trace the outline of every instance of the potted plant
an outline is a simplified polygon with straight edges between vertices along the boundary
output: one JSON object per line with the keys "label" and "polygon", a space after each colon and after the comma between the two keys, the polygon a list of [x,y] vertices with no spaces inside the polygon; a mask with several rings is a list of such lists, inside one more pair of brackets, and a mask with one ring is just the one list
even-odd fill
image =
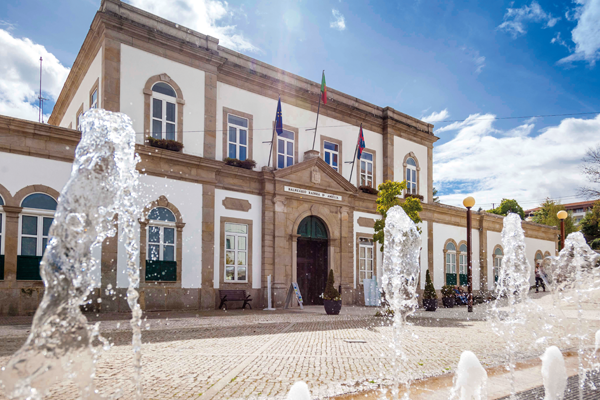
{"label": "potted plant", "polygon": [[334,284],[334,274],[332,268],[329,273],[325,290],[321,297],[323,298],[325,310],[328,315],[338,315],[341,309],[342,303],[340,293],[335,289]]}
{"label": "potted plant", "polygon": [[149,136],[147,139],[147,141],[150,146],[168,150],[180,152],[183,148],[183,144],[174,140],[161,139],[157,139],[153,137]]}
{"label": "potted plant", "polygon": [[427,269],[426,276],[426,282],[424,291],[423,296],[423,305],[426,311],[436,311],[437,307],[437,294],[431,280],[430,273]]}
{"label": "potted plant", "polygon": [[445,308],[453,308],[455,303],[454,288],[452,285],[444,285],[441,290],[442,296],[442,301]]}
{"label": "potted plant", "polygon": [[226,157],[223,160],[226,164],[232,166],[251,170],[256,166],[256,162],[253,160],[249,159],[243,160],[244,161],[238,159]]}
{"label": "potted plant", "polygon": [[363,192],[369,194],[377,195],[378,194],[378,190],[377,189],[370,186],[367,186],[363,185],[358,188]]}

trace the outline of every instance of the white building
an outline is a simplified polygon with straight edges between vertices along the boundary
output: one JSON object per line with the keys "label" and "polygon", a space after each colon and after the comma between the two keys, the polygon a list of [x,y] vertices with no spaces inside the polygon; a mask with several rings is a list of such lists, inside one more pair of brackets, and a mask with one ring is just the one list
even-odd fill
{"label": "white building", "polygon": [[[377,274],[383,256],[372,242],[376,195],[363,192],[358,186],[376,187],[385,180],[408,180],[412,194],[422,197],[422,288],[426,271],[430,269],[435,287],[463,282],[466,271],[466,210],[433,203],[432,172],[433,126],[388,107],[382,108],[329,88],[327,104],[321,104],[315,151],[312,132],[304,129],[314,126],[321,85],[220,46],[217,39],[180,26],[116,0],[103,0],[47,125],[0,117],[0,206],[3,268],[0,284],[0,313],[21,314],[34,310],[42,294],[37,268],[58,194],[69,177],[75,147],[79,139],[78,120],[83,111],[97,107],[130,115],[137,137],[149,222],[140,224],[141,305],[145,309],[211,309],[219,305],[219,289],[241,289],[252,295],[254,307],[265,306],[267,275],[272,275],[275,307],[282,307],[290,282],[298,282],[307,304],[319,303],[328,270],[333,269],[345,304],[362,303],[362,279]],[[502,217],[484,213],[473,213],[474,290],[485,290],[494,288],[494,265],[500,265]],[[101,310],[127,310],[124,249],[114,239],[105,241],[97,254],[102,266],[100,287],[95,296],[102,298]],[[556,229],[524,222],[531,263],[538,252],[555,254]],[[284,130],[268,159],[278,96],[282,100]],[[361,122],[367,147],[350,180],[350,167]],[[225,164],[224,158],[253,159],[257,164],[251,170]],[[181,151],[164,149],[154,138],[172,140],[184,146]],[[105,291],[108,285],[117,289],[117,301]]]}

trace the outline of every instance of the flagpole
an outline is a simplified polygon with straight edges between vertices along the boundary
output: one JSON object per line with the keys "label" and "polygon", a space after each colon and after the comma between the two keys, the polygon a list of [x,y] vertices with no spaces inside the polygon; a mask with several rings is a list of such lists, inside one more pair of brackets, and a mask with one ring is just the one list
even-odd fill
{"label": "flagpole", "polygon": [[[318,124],[318,120],[320,109],[321,99],[322,95],[320,93],[319,98],[319,102],[317,114],[316,121],[315,130],[314,134],[312,150],[314,150],[316,138],[317,128]],[[323,69],[323,73],[324,75],[324,71]]]}
{"label": "flagpole", "polygon": [[349,180],[350,183],[352,183],[351,178],[352,180],[352,176],[355,160],[356,160],[356,156],[358,148],[358,142],[355,148],[355,152],[352,164],[351,172]]}
{"label": "flagpole", "polygon": [[[277,122],[277,107],[276,109],[276,115],[275,122],[273,126],[272,138],[271,143],[270,151],[268,161],[268,167],[270,167],[270,164],[273,147],[275,135],[275,126]],[[279,97],[279,102],[280,100],[280,95]]]}

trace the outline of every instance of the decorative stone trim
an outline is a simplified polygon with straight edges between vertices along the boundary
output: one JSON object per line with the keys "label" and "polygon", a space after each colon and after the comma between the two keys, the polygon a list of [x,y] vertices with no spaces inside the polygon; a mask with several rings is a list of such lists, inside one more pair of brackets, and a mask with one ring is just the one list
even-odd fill
{"label": "decorative stone trim", "polygon": [[[378,184],[377,179],[377,155],[375,150],[368,148],[364,148],[362,153],[369,153],[373,155],[373,188],[377,188]],[[356,172],[356,186],[357,188],[361,186],[360,183],[360,160],[357,159],[355,168]]]}
{"label": "decorative stone trim", "polygon": [[[248,290],[252,289],[252,266],[253,244],[253,220],[226,217],[222,216],[220,219],[220,224],[219,267],[219,275],[220,289],[243,289]],[[225,273],[225,223],[236,223],[248,225],[247,264],[247,282],[235,282],[225,281],[224,277]]]}
{"label": "decorative stone trim", "polygon": [[[299,143],[299,129],[288,125],[283,124],[283,129],[294,132],[294,166],[301,162],[298,157],[299,153],[298,151]],[[275,121],[272,122],[273,128],[273,135],[272,139],[276,142],[273,143],[272,161],[275,170],[278,170],[277,163],[277,145],[278,147],[277,139],[277,135],[274,130],[275,128]]]}
{"label": "decorative stone trim", "polygon": [[176,99],[177,107],[177,134],[176,141],[183,143],[184,134],[183,127],[183,110],[185,103],[182,92],[178,84],[165,73],[150,77],[147,81],[143,89],[144,101],[144,140],[151,135],[151,110],[152,88],[155,83],[160,82],[164,82],[173,88],[177,95]]}
{"label": "decorative stone trim", "polygon": [[44,185],[38,184],[30,185],[18,191],[13,197],[12,202],[15,207],[20,207],[22,202],[24,198],[30,194],[35,193],[43,193],[48,195],[58,201],[60,193],[54,189]]}
{"label": "decorative stone trim", "polygon": [[407,173],[407,162],[408,158],[412,158],[415,162],[416,163],[417,177],[417,194],[421,194],[421,187],[420,182],[421,170],[418,159],[415,155],[414,152],[409,152],[409,153],[405,155],[403,162],[403,175],[402,180],[406,180]]}
{"label": "decorative stone trim", "polygon": [[320,135],[320,144],[321,154],[324,161],[325,157],[325,153],[324,142],[327,141],[338,145],[338,170],[337,172],[341,175],[343,175],[342,171],[343,165],[344,164],[342,155],[343,155],[342,149],[343,143],[341,140],[322,135]]}
{"label": "decorative stone trim", "polygon": [[[459,265],[458,256],[460,253],[456,241],[451,238],[450,238],[445,241],[443,249],[443,269],[444,285],[447,285],[447,281],[446,276],[447,272],[446,257],[447,252],[448,254],[447,247],[448,243],[453,243],[456,249],[456,267],[457,283],[459,283],[458,279],[459,271],[458,272]],[[432,282],[433,280],[434,279],[432,275]]]}
{"label": "decorative stone trim", "polygon": [[226,197],[222,202],[222,203],[225,208],[229,210],[233,210],[245,212],[249,211],[252,207],[250,202],[248,200],[244,199],[240,199],[236,198]]}
{"label": "decorative stone trim", "polygon": [[[142,212],[143,218],[139,221],[140,225],[140,254],[139,258],[140,270],[140,283],[141,287],[155,287],[159,285],[162,287],[181,287],[182,265],[182,257],[183,241],[182,232],[185,225],[180,212],[177,207],[170,203],[165,196],[161,196],[146,206]],[[163,207],[169,209],[174,215],[176,219],[175,228],[176,226],[176,240],[175,259],[177,263],[176,282],[158,282],[147,283],[145,279],[146,274],[147,238],[147,226],[150,221],[146,218],[150,211],[157,207]]]}
{"label": "decorative stone trim", "polygon": [[254,115],[225,107],[223,107],[223,126],[222,135],[223,149],[222,153],[223,155],[223,159],[228,157],[228,114],[230,114],[247,119],[249,121],[248,126],[248,138],[247,136],[248,143],[248,147],[247,158],[253,160],[253,116]]}
{"label": "decorative stone trim", "polygon": [[373,228],[374,228],[375,222],[375,220],[371,218],[359,217],[357,221],[357,224],[362,227]]}
{"label": "decorative stone trim", "polygon": [[541,250],[537,250],[534,257],[534,268],[538,259],[539,259],[543,260],[544,256]]}

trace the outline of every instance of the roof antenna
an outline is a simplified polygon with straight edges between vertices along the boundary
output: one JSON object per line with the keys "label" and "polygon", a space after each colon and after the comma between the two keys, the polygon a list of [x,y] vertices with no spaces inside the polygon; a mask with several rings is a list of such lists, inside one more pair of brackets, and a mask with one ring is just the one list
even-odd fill
{"label": "roof antenna", "polygon": [[43,102],[48,99],[42,97],[42,62],[43,60],[41,56],[40,58],[40,86],[38,100],[39,98],[39,121],[40,123],[44,123],[43,116]]}

